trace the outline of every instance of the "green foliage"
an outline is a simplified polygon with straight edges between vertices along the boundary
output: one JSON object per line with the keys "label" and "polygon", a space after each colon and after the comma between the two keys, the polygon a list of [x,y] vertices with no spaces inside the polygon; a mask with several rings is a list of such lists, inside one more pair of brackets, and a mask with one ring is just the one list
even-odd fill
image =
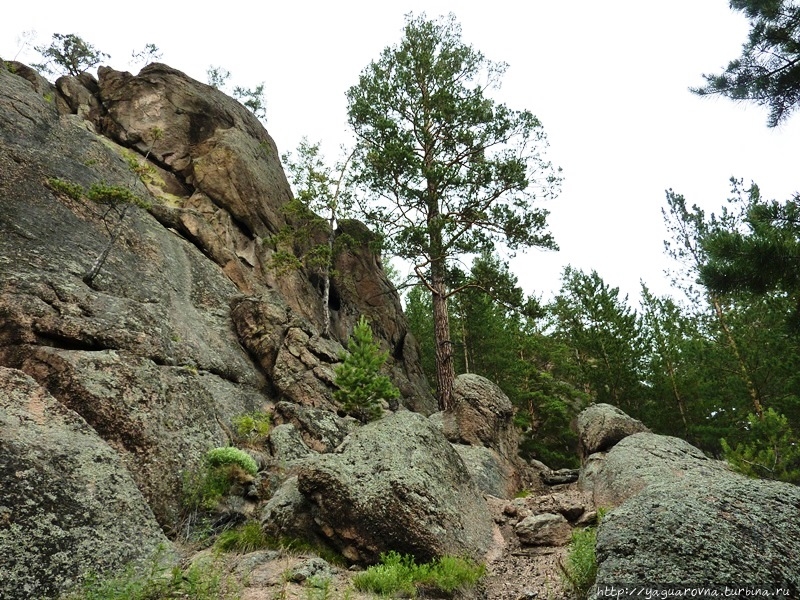
{"label": "green foliage", "polygon": [[38,46],[34,49],[42,56],[43,62],[31,66],[52,75],[61,74],[76,76],[100,63],[102,60],[110,58],[107,54],[101,52],[75,34],[61,34],[55,33],[49,46]]}
{"label": "green foliage", "polygon": [[253,88],[245,88],[240,86],[236,86],[233,91],[233,96],[237,99],[255,115],[259,120],[266,121],[266,102],[264,92],[265,83],[262,83]]}
{"label": "green foliage", "polygon": [[104,182],[94,182],[86,192],[86,197],[90,200],[99,204],[115,206],[123,204],[132,204],[137,206],[146,210],[152,208],[151,204],[143,200],[131,191],[128,187],[108,184]]}
{"label": "green foliage", "polygon": [[187,567],[171,567],[165,566],[162,555],[158,555],[143,567],[128,566],[120,573],[114,576],[102,578],[95,574],[87,574],[79,590],[61,596],[61,600],[167,600],[175,598],[190,598],[194,600],[237,600],[240,596],[238,586],[231,577],[227,575],[222,565],[212,560],[198,561]]}
{"label": "green foliage", "polygon": [[563,274],[561,291],[550,307],[554,321],[554,335],[574,350],[579,374],[579,385],[584,386],[596,401],[609,403],[621,408],[633,416],[639,416],[640,412],[642,364],[644,357],[640,322],[635,312],[627,305],[627,298],[620,297],[619,289],[608,286],[594,270],[589,275],[567,266]]}
{"label": "green foliage", "polygon": [[596,543],[597,529],[592,527],[573,530],[568,554],[564,563],[558,563],[566,591],[574,600],[585,600],[595,581],[597,572]]}
{"label": "green foliage", "polygon": [[208,451],[205,456],[204,460],[206,465],[213,468],[231,465],[237,465],[247,473],[255,477],[258,469],[255,460],[248,454],[241,449],[229,446],[230,447],[219,447]]}
{"label": "green foliage", "polygon": [[249,521],[233,529],[227,529],[219,535],[215,543],[215,547],[224,552],[232,552],[244,554],[273,546],[271,540],[264,534],[259,523],[254,521]]}
{"label": "green foliage", "polygon": [[555,196],[559,182],[558,172],[542,157],[547,141],[540,122],[531,112],[513,110],[489,98],[485,92],[498,87],[506,65],[492,62],[461,40],[461,30],[453,15],[434,21],[422,17],[407,16],[403,39],[396,46],[388,47],[360,74],[359,83],[348,90],[348,119],[357,139],[354,155],[354,182],[370,202],[360,203],[360,215],[374,231],[381,231],[385,247],[394,255],[410,261],[421,284],[432,290],[437,390],[441,408],[449,408],[454,371],[446,300],[460,290],[448,287],[447,274],[463,255],[493,251],[498,243],[512,251],[527,246],[556,247],[546,228],[547,211],[535,205],[537,198]]}
{"label": "green foliage", "polygon": [[379,418],[382,413],[381,400],[389,401],[400,397],[400,393],[387,376],[380,374],[380,370],[388,357],[388,352],[381,352],[378,343],[374,341],[372,331],[366,319],[362,316],[356,325],[348,343],[348,350],[343,356],[343,362],[335,368],[335,383],[339,389],[334,392],[335,401],[340,402],[346,412],[365,422]]}
{"label": "green foliage", "polygon": [[785,481],[800,485],[800,446],[797,435],[790,426],[786,417],[769,408],[765,411],[762,420],[753,414],[748,415],[746,441],[740,442],[733,449],[724,438],[721,444],[727,460],[741,473],[754,477]]}
{"label": "green foliage", "polygon": [[356,589],[385,596],[405,596],[416,597],[419,587],[451,594],[458,589],[473,588],[485,573],[485,567],[463,558],[446,556],[431,563],[417,564],[412,556],[391,551],[381,555],[381,564],[373,566],[353,578],[353,584]]}
{"label": "green foliage", "polygon": [[56,192],[67,196],[75,200],[81,200],[85,194],[84,188],[79,184],[57,178],[48,178],[47,181],[48,185]]}
{"label": "green foliage", "polygon": [[184,471],[183,476],[183,506],[190,512],[212,510],[228,492],[236,479],[236,469],[241,469],[236,465],[230,465],[219,467],[210,467],[206,465],[196,471]]}
{"label": "green foliage", "polygon": [[260,445],[264,443],[268,436],[271,428],[271,414],[258,411],[256,411],[235,417],[232,421],[238,441],[242,444],[253,446]]}
{"label": "green foliage", "polygon": [[731,8],[744,14],[750,20],[751,28],[740,57],[730,62],[721,74],[704,76],[707,85],[691,90],[700,95],[723,95],[735,100],[749,100],[769,108],[768,127],[774,127],[785,121],[800,103],[800,6],[791,0],[730,0]]}
{"label": "green foliage", "polygon": [[214,65],[208,67],[207,72],[207,83],[214,88],[222,90],[226,85],[231,75],[229,71],[223,67],[219,66],[212,66]]}

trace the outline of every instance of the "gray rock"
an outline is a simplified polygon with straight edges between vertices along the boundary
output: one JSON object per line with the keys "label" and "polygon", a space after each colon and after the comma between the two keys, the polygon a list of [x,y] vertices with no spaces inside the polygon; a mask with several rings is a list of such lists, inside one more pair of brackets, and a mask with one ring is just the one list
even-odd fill
{"label": "gray rock", "polygon": [[601,403],[592,405],[579,414],[577,421],[580,451],[583,458],[594,453],[608,450],[625,437],[640,432],[649,432],[648,428],[639,421],[632,418],[616,407],[608,404]]}
{"label": "gray rock", "polygon": [[147,561],[160,546],[170,547],[151,511],[119,457],[79,415],[60,404],[32,379],[20,371],[0,367],[0,521],[0,553],[3,574],[0,578],[0,597],[9,600],[28,600],[32,598],[51,598],[77,584],[87,571],[108,573],[121,568],[127,563]]}
{"label": "gray rock", "polygon": [[318,579],[326,579],[335,575],[338,570],[330,565],[327,561],[319,557],[315,557],[304,561],[292,567],[287,573],[288,580],[297,583],[301,583],[311,581],[315,578]]}
{"label": "gray rock", "polygon": [[457,377],[454,384],[452,409],[430,415],[431,422],[453,443],[492,450],[488,452],[477,450],[463,452],[483,490],[501,497],[510,497],[521,488],[520,470],[525,467],[517,455],[519,435],[513,421],[514,408],[509,399],[496,384],[476,374],[462,374]]}
{"label": "gray rock", "polygon": [[347,559],[359,562],[377,562],[380,553],[391,550],[412,554],[423,562],[446,554],[466,555],[480,560],[492,543],[492,521],[485,504],[458,454],[439,432],[421,415],[404,410],[359,428],[333,453],[312,457],[299,469],[299,489],[312,505],[312,513],[322,532]]}
{"label": "gray rock", "polygon": [[266,534],[276,539],[284,538],[305,540],[313,542],[319,539],[316,526],[311,513],[311,505],[298,489],[298,481],[296,475],[287,479],[262,509],[260,519],[262,528]]}
{"label": "gray rock", "polygon": [[571,528],[567,520],[560,514],[545,513],[526,517],[514,527],[514,531],[522,544],[530,546],[563,546],[569,541],[571,534]]}
{"label": "gray rock", "polygon": [[602,520],[598,534],[598,583],[665,583],[768,584],[786,587],[791,598],[800,594],[800,518],[800,488],[789,484],[748,479],[731,471],[725,463],[707,458],[702,452],[680,439],[638,432],[622,440],[607,453],[590,455],[581,475],[581,485],[592,490],[596,506],[617,507]]}
{"label": "gray rock", "polygon": [[312,450],[318,452],[330,452],[340,445],[347,435],[359,426],[358,420],[348,417],[340,417],[328,410],[307,407],[284,401],[276,404],[275,408],[278,421],[292,424],[300,433],[305,444]]}
{"label": "gray rock", "polygon": [[291,466],[299,460],[307,457],[314,453],[304,443],[300,434],[294,426],[288,423],[276,426],[270,432],[268,442],[275,463],[281,468],[286,468]]}
{"label": "gray rock", "polygon": [[502,498],[511,498],[516,492],[514,471],[507,461],[503,461],[493,450],[482,446],[472,446],[460,444],[453,444],[453,448],[457,451],[478,488],[483,493]]}
{"label": "gray rock", "polygon": [[784,586],[790,598],[800,597],[800,494],[800,488],[791,484],[754,480],[722,471],[709,476],[693,471],[651,484],[604,518],[599,529],[597,551],[599,565],[597,579],[598,583],[702,583]]}
{"label": "gray rock", "polygon": [[581,472],[577,469],[566,469],[550,470],[548,469],[544,471],[540,471],[540,477],[543,483],[550,486],[572,483],[578,480]]}
{"label": "gray rock", "polygon": [[729,469],[725,463],[708,458],[698,449],[681,439],[649,433],[637,433],[623,439],[607,454],[600,453],[590,456],[585,463],[580,475],[579,488],[592,492],[595,506],[616,507],[652,483],[684,476],[691,473],[705,479],[729,473]]}

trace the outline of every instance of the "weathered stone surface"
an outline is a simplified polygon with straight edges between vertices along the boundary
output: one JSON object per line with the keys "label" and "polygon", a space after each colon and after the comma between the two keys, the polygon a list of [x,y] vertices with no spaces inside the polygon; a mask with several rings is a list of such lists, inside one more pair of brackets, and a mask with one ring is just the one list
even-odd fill
{"label": "weathered stone surface", "polygon": [[582,516],[586,512],[590,511],[593,507],[592,499],[590,494],[573,490],[565,492],[561,492],[549,494],[542,496],[530,496],[523,499],[523,505],[527,511],[531,511],[533,514],[554,513],[560,514],[566,518],[571,523],[577,522]]}
{"label": "weathered stone surface", "polygon": [[343,442],[346,436],[359,426],[359,422],[351,417],[340,417],[328,410],[307,407],[284,401],[276,404],[275,409],[276,423],[291,423],[300,433],[304,442],[311,450],[324,453],[332,451]]}
{"label": "weathered stone surface", "polygon": [[77,583],[87,571],[106,572],[118,569],[128,562],[147,560],[160,544],[169,545],[145,500],[128,474],[119,457],[78,414],[60,404],[32,379],[21,371],[0,367],[0,554],[3,574],[0,578],[0,597],[9,600],[28,600],[32,598],[51,598]]}
{"label": "weathered stone surface", "polygon": [[[257,391],[233,384],[212,374],[185,367],[165,367],[123,351],[108,350],[96,351],[65,350],[44,346],[20,346],[5,357],[8,362],[25,370],[49,389],[53,389],[61,403],[83,416],[96,431],[118,452],[164,528],[169,531],[177,522],[181,506],[182,473],[198,468],[206,451],[212,447],[230,444],[226,429],[230,430],[233,417],[261,408],[264,398]],[[0,348],[0,360],[5,355]]]}
{"label": "weathered stone surface", "polygon": [[479,485],[485,492],[502,497],[510,497],[521,488],[522,477],[520,472],[525,467],[517,454],[519,434],[513,423],[514,406],[499,387],[487,379],[476,374],[461,374],[454,381],[453,406],[451,410],[435,413],[430,417],[431,421],[453,444],[472,446],[475,450],[459,450]]}
{"label": "weathered stone surface", "polygon": [[565,517],[560,514],[545,513],[526,517],[515,526],[514,530],[522,544],[532,546],[560,546],[565,544],[569,541],[571,534],[571,528]]}
{"label": "weathered stone surface", "polygon": [[543,483],[550,486],[572,483],[579,479],[580,471],[577,469],[564,469],[552,470],[548,469],[539,472]]}
{"label": "weathered stone surface", "polygon": [[281,468],[286,468],[290,467],[298,461],[313,454],[303,440],[300,434],[292,424],[286,423],[277,426],[272,429],[269,436],[268,443],[274,462]]}
{"label": "weathered stone surface", "polygon": [[591,454],[608,450],[624,438],[635,433],[650,431],[641,422],[630,417],[618,408],[608,404],[601,403],[592,405],[580,413],[577,420],[580,452],[581,456],[585,457]]}
{"label": "weathered stone surface", "polygon": [[336,573],[337,569],[321,558],[315,557],[306,560],[292,567],[287,574],[287,578],[291,581],[298,583],[309,582],[313,585],[312,578],[326,579],[331,577]]}
{"label": "weathered stone surface", "polygon": [[392,550],[412,554],[423,561],[446,554],[466,555],[480,559],[492,543],[492,523],[485,504],[457,453],[441,434],[421,415],[404,410],[355,430],[334,453],[314,457],[301,466],[298,475],[299,490],[312,505],[312,513],[323,535],[349,559],[361,562],[376,562],[381,552]]}
{"label": "weathered stone surface", "polygon": [[454,448],[458,453],[476,485],[483,493],[502,498],[509,498],[517,492],[514,468],[498,456],[494,450],[481,446],[472,446],[461,444],[453,444]]}
{"label": "weathered stone surface", "polygon": [[666,477],[649,485],[604,518],[599,529],[597,552],[599,566],[597,578],[598,583],[675,583],[688,582],[727,584],[772,585],[787,589],[788,597],[800,597],[800,519],[800,488],[789,484],[749,479],[723,470],[705,474],[698,469]]}
{"label": "weathered stone surface", "polygon": [[707,458],[701,451],[680,439],[648,433],[636,433],[623,439],[606,453],[592,454],[582,468],[580,485],[593,493],[595,506],[617,507],[602,520],[598,534],[598,583],[664,583],[769,584],[788,588],[790,598],[800,593],[800,574],[796,567],[800,558],[800,488],[789,484],[748,479],[731,471],[725,463]]}
{"label": "weathered stone surface", "polygon": [[288,477],[273,496],[262,508],[260,518],[263,531],[274,538],[298,539],[312,542],[319,539],[318,529],[311,513],[311,505],[299,490],[297,476]]}
{"label": "weathered stone surface", "polygon": [[729,469],[725,463],[708,458],[698,449],[681,439],[649,433],[637,433],[623,439],[606,454],[600,453],[589,456],[582,469],[579,484],[580,489],[592,492],[595,506],[616,507],[652,483],[695,474],[700,478],[709,478],[729,473]]}

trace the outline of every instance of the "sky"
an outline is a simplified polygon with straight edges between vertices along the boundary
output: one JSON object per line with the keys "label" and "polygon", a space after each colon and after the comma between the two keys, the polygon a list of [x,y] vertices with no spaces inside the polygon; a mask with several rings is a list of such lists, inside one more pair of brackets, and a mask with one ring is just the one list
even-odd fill
{"label": "sky", "polygon": [[674,0],[667,2],[573,0],[483,1],[280,1],[197,3],[184,1],[115,3],[40,0],[34,3],[11,3],[0,22],[0,57],[36,63],[36,54],[19,41],[23,32],[36,31],[35,45],[49,44],[52,33],[75,33],[109,55],[108,66],[138,72],[130,62],[131,53],[152,42],[160,48],[165,63],[205,82],[208,66],[221,66],[231,72],[231,84],[251,87],[265,83],[267,126],[281,153],[295,149],[303,136],[320,142],[331,160],[348,140],[345,91],[357,82],[359,73],[387,47],[400,42],[406,13],[436,17],[452,12],[462,26],[463,40],[492,60],[509,64],[502,87],[491,96],[514,109],[529,109],[541,120],[550,145],[547,156],[564,171],[560,197],[547,202],[550,228],[561,251],[532,250],[519,254],[510,264],[526,292],[547,299],[557,293],[564,266],[594,271],[636,303],[642,281],[658,294],[671,293],[664,269],[670,266],[662,248],[666,232],[660,212],[669,187],[708,211],[718,211],[728,197],[730,176],[758,183],[765,198],[783,200],[800,189],[797,149],[800,138],[800,114],[774,130],[766,127],[767,109],[722,98],[700,98],[687,90],[703,83],[702,73],[719,73],[730,60],[737,58],[750,26],[743,16],[730,10],[726,0]]}

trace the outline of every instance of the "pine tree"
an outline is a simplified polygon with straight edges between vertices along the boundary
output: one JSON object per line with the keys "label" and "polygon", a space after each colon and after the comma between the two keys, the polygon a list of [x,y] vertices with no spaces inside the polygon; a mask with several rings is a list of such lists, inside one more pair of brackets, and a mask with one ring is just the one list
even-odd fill
{"label": "pine tree", "polygon": [[344,411],[364,422],[379,418],[382,413],[381,400],[389,401],[400,397],[400,393],[387,376],[380,374],[380,370],[388,357],[388,352],[382,352],[373,338],[372,331],[366,319],[362,316],[356,325],[348,343],[348,350],[343,356],[343,362],[335,368],[335,382],[339,389],[334,392],[334,400],[341,403]]}

